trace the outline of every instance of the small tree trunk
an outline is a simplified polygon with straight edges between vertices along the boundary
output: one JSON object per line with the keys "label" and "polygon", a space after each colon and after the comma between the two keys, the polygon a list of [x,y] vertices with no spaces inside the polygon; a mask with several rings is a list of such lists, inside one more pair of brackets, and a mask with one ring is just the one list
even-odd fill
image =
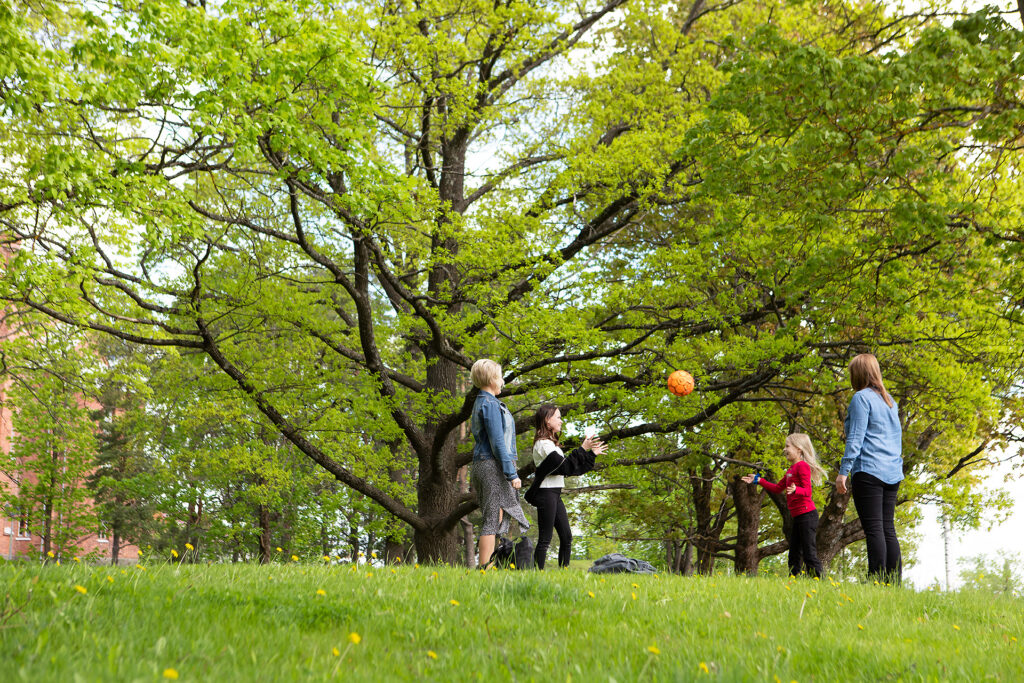
{"label": "small tree trunk", "polygon": [[121,537],[115,526],[115,530],[112,531],[111,540],[111,565],[115,566],[118,564],[121,541]]}
{"label": "small tree trunk", "polygon": [[685,543],[681,556],[680,563],[680,573],[684,576],[692,576],[694,572],[693,557],[693,546],[689,539]]}
{"label": "small tree trunk", "polygon": [[271,560],[271,541],[270,518],[270,512],[268,507],[260,504],[257,508],[257,515],[260,532],[258,539],[258,560],[260,564],[268,564]]}
{"label": "small tree trunk", "polygon": [[[460,519],[460,523],[462,530],[462,541],[464,545],[464,561],[466,566],[471,569],[477,567],[477,558],[475,536],[475,531],[472,523],[467,516]],[[459,469],[458,478],[459,490],[461,494],[467,494],[470,490],[470,486],[468,478],[468,466],[464,466]],[[464,439],[465,426],[463,424],[461,432]]]}

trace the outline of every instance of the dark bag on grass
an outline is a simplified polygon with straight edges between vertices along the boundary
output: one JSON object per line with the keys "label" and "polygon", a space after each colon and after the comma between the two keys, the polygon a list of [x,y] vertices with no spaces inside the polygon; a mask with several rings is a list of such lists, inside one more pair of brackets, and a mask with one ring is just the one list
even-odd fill
{"label": "dark bag on grass", "polygon": [[645,574],[654,573],[655,569],[651,564],[643,560],[630,558],[618,553],[612,553],[599,558],[589,570],[589,572],[596,573],[640,573]]}
{"label": "dark bag on grass", "polygon": [[516,542],[506,538],[500,538],[496,546],[488,565],[492,564],[497,567],[507,569],[511,568],[519,570],[532,569],[534,565],[534,547],[532,542],[528,537],[524,536]]}

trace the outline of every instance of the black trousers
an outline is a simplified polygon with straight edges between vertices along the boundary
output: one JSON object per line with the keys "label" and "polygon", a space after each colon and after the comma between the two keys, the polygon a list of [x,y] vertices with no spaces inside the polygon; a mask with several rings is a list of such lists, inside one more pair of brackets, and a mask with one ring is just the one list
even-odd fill
{"label": "black trousers", "polygon": [[538,513],[538,526],[539,532],[534,557],[537,568],[543,570],[548,549],[555,529],[558,533],[559,541],[558,566],[564,568],[570,564],[572,535],[566,509],[560,497],[561,488],[541,488],[538,493],[536,506]]}
{"label": "black trousers", "polygon": [[819,522],[819,516],[817,510],[812,510],[793,517],[792,524],[788,562],[791,575],[797,576],[806,568],[807,573],[812,576],[821,577],[822,569],[817,553],[816,544],[816,534]]}
{"label": "black trousers", "polygon": [[870,474],[859,472],[852,476],[852,497],[865,534],[868,560],[868,574],[884,582],[899,584],[901,580],[902,568],[901,551],[894,524],[894,517],[899,483],[887,484]]}

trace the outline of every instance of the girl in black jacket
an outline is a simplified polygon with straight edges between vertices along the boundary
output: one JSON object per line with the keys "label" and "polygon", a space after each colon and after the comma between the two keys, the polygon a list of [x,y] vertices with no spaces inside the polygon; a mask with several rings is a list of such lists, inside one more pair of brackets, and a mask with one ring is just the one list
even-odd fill
{"label": "girl in black jacket", "polygon": [[562,425],[560,410],[552,404],[542,404],[534,417],[535,437],[533,453],[536,470],[534,481],[525,496],[526,501],[537,508],[539,533],[534,557],[537,568],[543,570],[547,552],[554,530],[558,531],[559,541],[558,565],[563,568],[569,565],[571,551],[571,531],[566,510],[560,496],[565,476],[577,476],[593,470],[596,456],[604,453],[607,447],[604,443],[594,437],[587,436],[580,447],[565,455],[558,440]]}

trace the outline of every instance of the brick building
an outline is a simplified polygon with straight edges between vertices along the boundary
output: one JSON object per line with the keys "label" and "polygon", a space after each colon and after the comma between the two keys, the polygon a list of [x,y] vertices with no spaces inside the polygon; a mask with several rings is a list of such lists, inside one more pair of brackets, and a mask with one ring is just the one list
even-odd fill
{"label": "brick building", "polygon": [[[31,532],[28,516],[0,505],[0,557],[7,559],[23,557],[39,556],[43,546],[43,538]],[[0,381],[0,493],[17,493],[22,476],[33,476],[20,471],[18,463],[11,455],[12,443],[17,427],[17,415],[7,403],[6,398],[8,383]],[[76,555],[83,557],[92,556],[102,562],[104,558],[109,562],[112,551],[111,547],[112,541],[102,529],[75,539]],[[138,562],[138,550],[136,546],[122,543],[118,554],[120,563]],[[0,316],[0,345],[7,338],[8,332],[4,320]],[[85,481],[78,481],[76,485],[84,487]]]}

